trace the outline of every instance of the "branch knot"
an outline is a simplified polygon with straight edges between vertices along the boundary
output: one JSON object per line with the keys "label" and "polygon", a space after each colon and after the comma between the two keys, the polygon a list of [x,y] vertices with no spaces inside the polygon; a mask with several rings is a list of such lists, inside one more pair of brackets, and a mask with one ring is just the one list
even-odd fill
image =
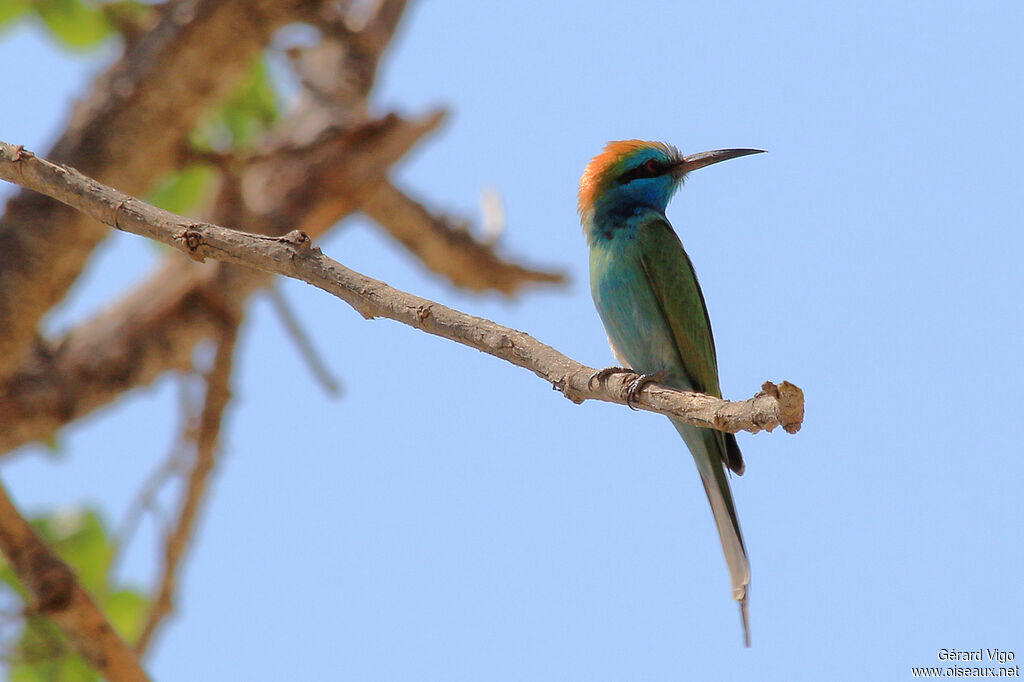
{"label": "branch knot", "polygon": [[181,231],[178,235],[178,240],[184,243],[190,258],[199,262],[204,262],[203,256],[197,253],[198,249],[202,246],[203,238],[201,233],[193,226]]}
{"label": "branch knot", "polygon": [[[299,252],[313,251],[312,240],[306,232],[297,229],[289,232],[281,237],[277,238],[278,242],[294,247]],[[319,247],[314,251],[319,253]]]}
{"label": "branch knot", "polygon": [[33,583],[32,590],[36,598],[35,606],[41,614],[65,611],[71,603],[74,591],[75,579],[71,569],[56,557],[47,552],[39,551],[31,553],[29,560],[28,574]]}
{"label": "branch knot", "polygon": [[29,150],[25,149],[24,145],[15,145],[13,149],[13,156],[12,160],[15,162],[19,162],[28,159],[34,158],[35,154]]}

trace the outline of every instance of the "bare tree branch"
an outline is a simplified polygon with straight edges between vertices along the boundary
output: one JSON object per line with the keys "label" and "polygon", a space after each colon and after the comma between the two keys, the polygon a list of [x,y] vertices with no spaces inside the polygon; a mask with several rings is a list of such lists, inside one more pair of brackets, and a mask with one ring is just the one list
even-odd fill
{"label": "bare tree branch", "polygon": [[194,535],[200,511],[214,465],[224,411],[230,399],[230,380],[240,318],[224,319],[213,364],[206,376],[206,395],[195,438],[195,460],[186,485],[176,525],[165,540],[163,569],[156,595],[135,650],[141,655],[145,654],[159,626],[172,611],[179,570],[189,543]]}
{"label": "bare tree branch", "polygon": [[77,581],[72,570],[53,553],[28,522],[17,510],[1,484],[0,487],[0,547],[20,580],[31,596],[30,608],[52,620],[66,635],[74,648],[93,667],[107,679],[116,682],[149,680],[135,654],[120,638],[92,598]]}
{"label": "bare tree branch", "polygon": [[[155,180],[176,166],[178,152],[203,112],[227,95],[279,25],[303,18],[310,8],[310,0],[178,0],[165,4],[163,16],[154,29],[130,46],[124,56],[97,81],[90,96],[78,105],[65,132],[52,149],[51,156],[132,193],[143,193]],[[24,360],[33,343],[40,319],[62,298],[81,271],[92,252],[107,233],[102,226],[37,194],[23,193],[11,198],[0,221],[0,330],[0,379],[10,376]]]}
{"label": "bare tree branch", "polygon": [[175,259],[167,261],[156,275],[119,303],[74,330],[55,347],[39,346],[38,355],[28,359],[18,373],[0,384],[0,451],[6,452],[27,443],[52,439],[61,427],[110,403],[127,390],[151,384],[163,373],[172,370],[188,371],[192,365],[192,351],[197,343],[216,334],[218,314],[226,306],[242,307],[245,299],[236,299],[224,288],[226,276],[214,265],[189,270]]}
{"label": "bare tree branch", "polygon": [[[593,383],[594,370],[570,359],[524,333],[497,324],[400,291],[342,266],[314,249],[308,236],[296,230],[282,238],[249,234],[207,223],[196,223],[154,207],[86,177],[75,170],[38,158],[24,149],[0,142],[0,177],[54,197],[115,228],[148,237],[179,249],[198,261],[208,257],[302,280],[341,298],[366,318],[386,317],[469,346],[533,371],[575,402],[593,399],[626,404],[627,377],[615,374],[606,381]],[[681,392],[654,384],[642,388],[633,404],[643,409],[677,417],[691,424],[729,431],[746,430],[754,433],[781,425],[788,433],[798,431],[803,419],[803,394],[798,388],[787,382],[770,386],[750,400],[735,403],[700,394]]]}
{"label": "bare tree branch", "polygon": [[382,183],[360,208],[431,270],[448,278],[454,285],[475,291],[496,290],[510,296],[526,285],[539,283],[556,284],[565,283],[564,273],[533,270],[518,264],[504,261],[497,256],[492,245],[482,243],[473,238],[468,230],[455,228],[444,218],[433,215],[423,206],[389,183]]}
{"label": "bare tree branch", "polygon": [[[407,0],[380,0],[361,26],[353,26],[353,13],[347,3],[326,3],[319,13],[317,23],[324,38],[314,46],[292,48],[288,52],[293,68],[300,77],[303,87],[298,105],[292,117],[298,128],[321,128],[327,125],[346,125],[364,120],[369,116],[368,97],[376,81],[377,71],[384,52],[389,45],[404,14]],[[302,140],[289,132],[292,140]]]}
{"label": "bare tree branch", "polygon": [[177,475],[183,473],[184,467],[182,460],[185,443],[179,441],[174,447],[169,455],[147,478],[129,505],[119,525],[113,535],[115,553],[111,565],[111,575],[117,574],[117,567],[142,520],[145,513],[150,513],[157,522],[163,517],[163,511],[159,505],[157,497],[162,488]]}

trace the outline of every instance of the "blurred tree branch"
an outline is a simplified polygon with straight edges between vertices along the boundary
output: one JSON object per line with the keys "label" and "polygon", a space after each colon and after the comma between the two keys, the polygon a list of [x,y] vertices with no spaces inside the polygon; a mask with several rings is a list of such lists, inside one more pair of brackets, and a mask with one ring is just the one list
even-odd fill
{"label": "blurred tree branch", "polygon": [[[503,259],[494,248],[389,184],[389,169],[444,120],[442,111],[411,119],[392,114],[374,115],[368,103],[382,55],[391,43],[406,8],[405,0],[357,3],[317,0],[171,0],[159,6],[122,5],[88,9],[78,0],[67,0],[80,12],[99,12],[125,38],[123,56],[93,83],[48,156],[137,195],[146,194],[165,178],[198,168],[212,178],[208,201],[196,209],[211,222],[242,225],[266,235],[282,235],[296,228],[318,237],[353,212],[364,211],[428,268],[460,287],[512,296],[528,285],[561,283],[562,274],[534,269]],[[206,402],[190,448],[196,453],[175,520],[165,539],[159,583],[150,604],[138,593],[132,602],[147,610],[138,621],[120,621],[142,654],[173,609],[179,571],[196,528],[220,436],[237,325],[252,294],[271,282],[270,274],[225,263],[198,264],[176,253],[169,254],[147,279],[106,308],[56,339],[44,336],[40,322],[63,299],[108,231],[94,220],[40,194],[26,190],[8,199],[0,228],[0,454],[32,442],[53,442],[62,427],[173,371],[192,371],[195,348],[204,340],[217,343],[217,360],[205,378]],[[252,70],[280,27],[298,23],[317,28],[317,40],[286,51],[302,89],[286,116],[275,121],[276,109]],[[96,656],[97,647],[125,646],[108,627],[90,642],[87,634],[64,629],[84,658],[110,679],[136,679],[103,666],[119,664],[117,656]],[[247,142],[245,128],[231,129],[230,110],[251,105],[258,135]],[[60,637],[54,629],[26,626],[22,637]],[[67,645],[55,639],[42,655],[63,658]],[[104,606],[111,586],[105,582],[89,586]],[[1,517],[0,534],[20,533],[13,518]],[[24,569],[17,574],[29,586],[47,576]],[[45,670],[82,670],[67,660]],[[97,520],[94,542],[108,542]],[[74,600],[90,599],[76,583]],[[92,611],[88,618],[104,618],[91,601]],[[219,127],[209,134],[211,114]]]}
{"label": "blurred tree branch", "polygon": [[558,284],[565,280],[560,273],[536,271],[500,259],[491,247],[475,240],[468,230],[454,226],[444,218],[433,215],[428,209],[408,196],[389,182],[383,182],[369,194],[361,209],[376,221],[395,239],[416,256],[431,270],[448,278],[454,285],[474,291],[493,289],[509,295],[513,294],[527,282]]}
{"label": "blurred tree branch", "polygon": [[163,568],[158,588],[135,648],[139,655],[145,655],[161,622],[172,612],[179,570],[189,543],[194,535],[212,471],[215,466],[223,416],[231,396],[230,387],[233,359],[241,317],[226,318],[221,321],[221,330],[212,366],[205,378],[206,395],[194,437],[194,460],[180,506],[177,522],[170,534],[165,538]]}
{"label": "blurred tree branch", "polygon": [[271,286],[266,289],[267,295],[281,322],[314,377],[326,393],[336,397],[342,394],[342,385],[332,373],[304,329],[300,320],[282,293],[279,287]]}
{"label": "blurred tree branch", "polygon": [[[8,290],[7,304],[30,308],[19,321],[34,319],[31,346],[0,382],[0,454],[28,443],[52,440],[60,427],[106,405],[130,389],[149,384],[167,371],[190,369],[192,350],[199,341],[215,337],[217,317],[222,309],[242,309],[253,292],[270,282],[266,275],[222,265],[202,267],[174,256],[120,301],[53,342],[36,336],[40,303],[48,310],[60,296],[15,295],[36,285],[6,288],[6,262],[35,263],[36,277],[47,280],[53,243],[67,244],[67,232],[99,225],[40,195],[28,191],[12,199],[8,208],[9,226],[0,225],[0,246],[7,231],[13,251],[0,252],[0,312]],[[385,1],[364,28],[375,37],[359,41],[360,33],[336,28],[343,21],[327,6],[315,16],[356,48],[337,38],[294,52],[292,60],[316,90],[307,90],[292,113],[278,124],[256,154],[222,155],[220,188],[211,203],[210,220],[280,235],[296,227],[316,237],[351,213],[372,204],[375,217],[388,221],[391,214],[374,195],[386,178],[388,168],[442,121],[442,112],[411,121],[392,114],[379,119],[367,119],[365,98],[371,88],[377,62],[393,31],[404,2]],[[503,261],[490,247],[437,223],[425,208],[415,221],[403,220],[403,229],[430,234],[409,249],[430,268],[436,268],[456,285],[511,294],[527,284],[562,281],[560,274],[537,271]],[[23,201],[38,208],[36,216],[52,230],[31,250],[19,248],[19,229],[31,234],[38,226],[11,214]],[[193,159],[182,132],[175,161],[181,163]],[[438,242],[448,243],[448,259],[437,247]]]}
{"label": "blurred tree branch", "polygon": [[[208,223],[198,223],[147,204],[86,177],[76,170],[38,158],[22,149],[0,141],[0,177],[51,196],[115,228],[154,239],[180,250],[200,262],[208,257],[298,279],[323,289],[347,302],[366,318],[386,317],[469,346],[533,371],[575,402],[592,399],[626,404],[629,375],[613,375],[605,381],[592,382],[595,370],[570,359],[528,335],[395,289],[344,267],[313,248],[309,236],[297,229],[281,238],[245,233]],[[799,430],[803,416],[803,398],[801,390],[786,381],[779,385],[766,384],[763,391],[750,400],[735,403],[705,395],[678,391],[655,385],[644,386],[630,403],[643,409],[674,416],[694,425],[729,431],[745,430],[754,433],[781,425],[790,434]]]}
{"label": "blurred tree branch", "polygon": [[[249,0],[234,2],[219,0],[182,0],[165,5],[158,25],[128,48],[121,59],[97,80],[89,95],[76,106],[67,128],[49,155],[104,181],[138,194],[147,190],[154,181],[177,166],[178,154],[203,113],[226,96],[270,39],[274,30],[287,22],[302,20],[315,4],[304,0]],[[23,193],[12,198],[0,220],[0,330],[0,380],[14,374],[31,351],[41,318],[65,296],[95,248],[107,234],[102,226],[36,193]]]}
{"label": "blurred tree branch", "polygon": [[108,679],[116,682],[149,680],[135,654],[120,638],[92,598],[75,578],[74,572],[56,556],[28,522],[18,512],[3,486],[0,484],[0,548],[31,597],[27,610],[45,615],[61,629],[78,653]]}

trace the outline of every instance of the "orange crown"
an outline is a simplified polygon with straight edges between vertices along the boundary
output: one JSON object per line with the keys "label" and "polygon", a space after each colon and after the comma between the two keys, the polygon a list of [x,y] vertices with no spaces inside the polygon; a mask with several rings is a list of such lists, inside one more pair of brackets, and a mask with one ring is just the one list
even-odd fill
{"label": "orange crown", "polygon": [[587,165],[581,178],[578,195],[578,212],[582,216],[593,207],[595,201],[605,190],[612,179],[621,173],[628,162],[635,154],[646,149],[656,149],[673,158],[681,158],[681,154],[675,147],[661,142],[634,139],[608,142],[601,153],[594,157]]}

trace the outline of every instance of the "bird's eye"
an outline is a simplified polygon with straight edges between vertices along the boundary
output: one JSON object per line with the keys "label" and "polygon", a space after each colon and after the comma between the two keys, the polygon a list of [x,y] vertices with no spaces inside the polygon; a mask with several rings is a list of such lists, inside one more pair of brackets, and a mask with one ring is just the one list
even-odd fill
{"label": "bird's eye", "polygon": [[644,179],[657,177],[665,173],[666,167],[656,159],[649,159],[640,165],[634,167],[627,172],[618,177],[617,184],[627,184],[637,179]]}

